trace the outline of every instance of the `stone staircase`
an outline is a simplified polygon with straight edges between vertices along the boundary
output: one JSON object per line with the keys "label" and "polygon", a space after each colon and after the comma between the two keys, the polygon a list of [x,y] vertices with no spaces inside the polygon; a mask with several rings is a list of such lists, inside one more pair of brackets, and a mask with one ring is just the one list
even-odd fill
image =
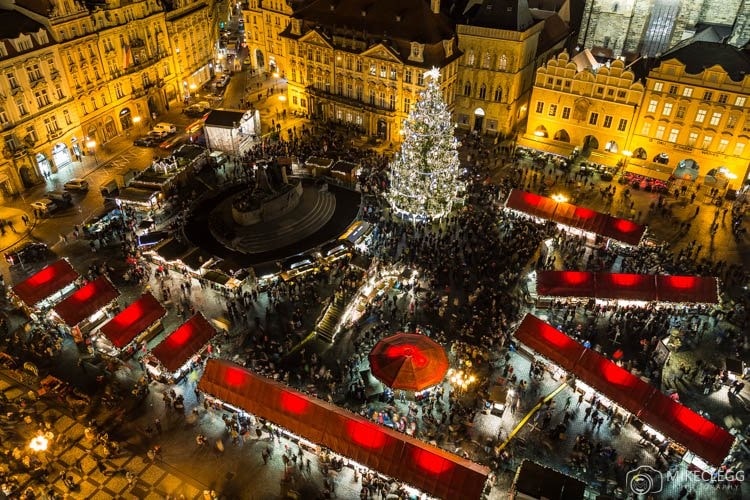
{"label": "stone staircase", "polygon": [[314,329],[318,338],[328,343],[333,343],[338,323],[342,316],[345,310],[345,306],[334,300],[328,307],[325,313]]}
{"label": "stone staircase", "polygon": [[314,191],[315,200],[304,199],[308,196],[303,195],[303,201],[295,210],[283,217],[253,226],[252,232],[239,236],[232,241],[232,247],[237,250],[249,254],[265,252],[290,245],[313,234],[326,224],[334,214],[336,207],[336,196],[326,191]]}

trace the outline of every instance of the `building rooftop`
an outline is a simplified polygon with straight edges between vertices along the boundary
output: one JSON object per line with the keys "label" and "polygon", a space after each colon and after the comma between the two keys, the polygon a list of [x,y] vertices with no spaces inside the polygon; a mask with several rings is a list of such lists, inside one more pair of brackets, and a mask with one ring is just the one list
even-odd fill
{"label": "building rooftop", "polygon": [[215,110],[217,109],[211,111],[205,121],[205,126],[209,126],[231,128],[238,126],[246,112],[242,111],[222,110]]}
{"label": "building rooftop", "polygon": [[0,9],[0,40],[17,39],[19,35],[27,33],[35,33],[44,28],[42,24],[17,11],[13,10]]}
{"label": "building rooftop", "polygon": [[657,59],[662,62],[672,59],[676,59],[685,65],[687,74],[699,74],[707,68],[718,65],[727,73],[730,79],[736,82],[742,81],[750,71],[750,57],[746,51],[727,44],[700,40],[695,38],[691,38],[676,45]]}

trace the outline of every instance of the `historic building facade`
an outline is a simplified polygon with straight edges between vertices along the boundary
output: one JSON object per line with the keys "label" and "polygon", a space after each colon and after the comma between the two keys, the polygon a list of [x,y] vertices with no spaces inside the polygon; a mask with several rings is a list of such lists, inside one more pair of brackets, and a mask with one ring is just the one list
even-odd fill
{"label": "historic building facade", "polygon": [[243,7],[242,15],[244,23],[245,39],[251,66],[254,70],[271,72],[279,74],[279,77],[286,78],[286,68],[285,44],[281,36],[282,31],[289,25],[295,1],[275,0],[249,0]]}
{"label": "historic building facade", "polygon": [[[453,105],[460,52],[450,18],[440,12],[439,1],[403,0],[400,11],[394,12],[392,5],[361,0],[338,2],[334,0],[319,0],[295,11],[288,26],[281,33],[285,56],[278,61],[277,70],[284,73],[288,82],[287,100],[290,108],[321,119],[337,121],[360,129],[362,133],[389,141],[399,141],[401,126],[424,83],[424,73],[434,66],[441,71],[440,84],[449,107]],[[387,28],[388,37],[382,37]]]}
{"label": "historic building facade", "polygon": [[726,182],[732,189],[738,189],[747,178],[750,161],[750,106],[750,56],[748,52],[727,44],[692,41],[686,41],[666,53],[660,60],[660,64],[649,72],[645,91],[629,148],[633,153],[631,161],[645,165],[656,163],[669,166],[680,178],[700,176]]}
{"label": "historic building facade", "polygon": [[0,129],[3,141],[0,162],[0,198],[12,196],[37,183],[58,164],[68,164],[72,159],[71,141],[77,132],[78,118],[77,110],[66,78],[59,47],[55,42],[49,29],[30,17],[14,10],[0,10],[0,21],[3,33],[0,37]]}
{"label": "historic building facade", "polygon": [[714,26],[718,32],[713,35],[720,39],[726,37],[733,45],[742,46],[750,40],[750,2],[741,0],[586,0],[578,42],[580,47],[592,49],[596,53],[612,57],[641,55],[653,57],[661,54],[679,42],[694,35],[703,26]]}
{"label": "historic building facade", "polygon": [[727,44],[688,40],[666,53],[649,72],[644,84],[640,83],[621,61],[613,61],[609,67],[580,68],[564,53],[537,71],[526,132],[519,144],[566,155],[576,147],[592,161],[612,166],[624,165],[627,169],[646,176],[694,180],[700,177],[729,188],[739,189],[747,177],[750,163],[750,111],[747,100],[750,95],[750,55],[746,51]]}
{"label": "historic building facade", "polygon": [[556,13],[549,13],[535,18],[526,1],[486,0],[469,6],[457,28],[459,47],[463,54],[460,62],[454,115],[459,127],[465,130],[509,136],[515,133],[518,123],[525,119],[528,109],[528,101],[534,78],[534,69],[564,47],[570,33],[568,22]]}
{"label": "historic building facade", "polygon": [[520,139],[518,144],[567,156],[576,148],[585,152],[592,161],[612,166],[623,163],[630,154],[629,142],[644,92],[644,85],[637,81],[633,72],[627,69],[622,61],[616,60],[608,67],[603,66],[594,71],[589,68],[581,68],[564,52],[537,70],[534,85],[525,135]]}

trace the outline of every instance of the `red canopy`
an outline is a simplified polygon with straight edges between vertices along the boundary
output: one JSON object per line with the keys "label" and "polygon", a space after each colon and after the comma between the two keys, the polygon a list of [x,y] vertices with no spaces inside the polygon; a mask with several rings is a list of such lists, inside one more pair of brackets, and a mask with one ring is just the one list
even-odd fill
{"label": "red canopy", "polygon": [[167,311],[162,306],[150,293],[145,293],[138,300],[134,302],[101,327],[101,331],[112,343],[116,347],[120,349],[126,346],[137,336],[147,328],[161,318],[166,315]]}
{"label": "red canopy", "polygon": [[506,207],[514,210],[523,212],[533,216],[550,220],[557,223],[580,229],[584,231],[598,234],[611,239],[635,246],[639,244],[646,230],[646,226],[624,219],[614,217],[586,208],[564,203],[559,203],[550,198],[519,190],[513,188],[506,202]]}
{"label": "red canopy", "polygon": [[53,294],[59,291],[77,279],[79,275],[65,259],[61,259],[54,263],[47,266],[27,279],[16,285],[12,289],[16,296],[29,306],[33,306]]}
{"label": "red canopy", "polygon": [[161,364],[170,372],[175,372],[187,362],[192,356],[200,351],[211,339],[217,333],[201,313],[197,313],[179,327],[153,349],[152,353]]}
{"label": "red canopy", "polygon": [[515,333],[516,338],[522,343],[530,347],[566,370],[571,371],[585,350],[583,346],[574,340],[535,316],[527,313]]}
{"label": "red canopy", "polygon": [[657,294],[658,300],[666,302],[716,303],[718,303],[718,279],[714,277],[679,276],[660,275],[656,277]]}
{"label": "red canopy", "polygon": [[594,297],[595,289],[595,285],[594,274],[589,272],[575,271],[544,271],[540,270],[536,272],[536,290],[538,295],[545,296],[568,297]]}
{"label": "red canopy", "polygon": [[676,402],[658,390],[594,351],[588,350],[563,333],[528,313],[514,335],[518,340],[573,374],[611,400],[627,409],[642,421],[690,450],[714,466],[719,466],[728,455],[735,438],[722,428],[686,407]]}
{"label": "red canopy", "polygon": [[369,354],[369,359],[371,370],[374,376],[393,389],[402,389],[412,391],[419,391],[437,384],[442,381],[448,369],[449,363],[444,349],[438,344],[425,335],[406,333],[397,333],[378,342]]}
{"label": "red canopy", "polygon": [[211,358],[208,362],[198,385],[199,390],[276,424],[315,443],[319,444],[375,470],[411,485],[432,496],[442,498],[480,498],[489,472],[488,468],[481,466],[389,428],[375,424],[355,414],[272,381],[231,362]]}
{"label": "red canopy", "polygon": [[113,286],[105,276],[101,276],[98,278],[89,282],[77,290],[54,307],[55,313],[70,327],[76,326],[84,320],[117,298],[120,294],[118,290]]}
{"label": "red canopy", "polygon": [[599,299],[610,299],[629,300],[652,301],[656,300],[656,283],[655,276],[651,275],[616,273],[596,273],[595,282],[595,296]]}

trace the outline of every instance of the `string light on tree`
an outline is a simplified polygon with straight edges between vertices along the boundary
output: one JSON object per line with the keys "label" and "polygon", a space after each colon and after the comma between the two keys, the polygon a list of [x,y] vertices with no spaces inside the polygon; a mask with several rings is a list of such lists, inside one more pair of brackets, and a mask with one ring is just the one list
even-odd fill
{"label": "string light on tree", "polygon": [[388,195],[388,200],[394,211],[412,219],[439,219],[449,214],[454,204],[464,190],[464,184],[459,178],[460,170],[458,152],[458,142],[453,133],[454,125],[438,84],[440,73],[436,67],[425,73],[427,85],[408,117],[404,122],[402,131],[404,138],[401,148],[390,165],[390,189]]}

